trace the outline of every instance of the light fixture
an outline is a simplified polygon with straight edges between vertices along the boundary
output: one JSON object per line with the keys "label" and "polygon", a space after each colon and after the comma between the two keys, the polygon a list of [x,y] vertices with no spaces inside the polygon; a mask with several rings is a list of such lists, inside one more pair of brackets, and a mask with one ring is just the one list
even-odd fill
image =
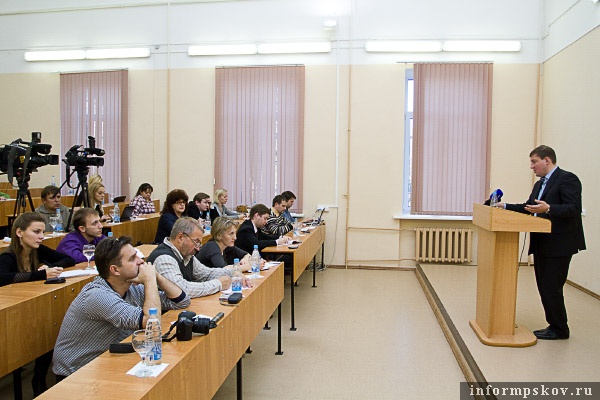
{"label": "light fixture", "polygon": [[24,57],[26,61],[51,61],[74,60],[81,60],[85,59],[85,50],[58,50],[56,51],[25,51]]}
{"label": "light fixture", "polygon": [[86,59],[105,59],[128,58],[145,58],[150,56],[150,49],[146,47],[139,48],[124,48],[102,49],[91,49],[86,51]]}
{"label": "light fixture", "polygon": [[415,52],[440,52],[442,49],[442,45],[440,41],[430,40],[403,40],[391,41],[380,40],[376,41],[366,41],[365,48],[367,52],[406,52],[410,53]]}
{"label": "light fixture", "polygon": [[284,43],[267,43],[258,45],[258,54],[280,54],[303,53],[326,53],[331,51],[331,42],[327,41],[328,42],[306,42]]}
{"label": "light fixture", "polygon": [[196,45],[188,47],[188,55],[193,56],[224,55],[249,55],[257,53],[257,48],[256,44],[235,44],[231,45]]}
{"label": "light fixture", "polygon": [[66,50],[44,51],[29,51],[25,52],[24,57],[26,61],[59,61],[72,60],[95,59],[135,58],[146,57],[150,57],[150,49],[145,47],[141,48],[123,48],[101,49],[79,50]]}
{"label": "light fixture", "polygon": [[521,42],[512,40],[449,40],[443,42],[443,51],[454,52],[517,52],[521,50]]}
{"label": "light fixture", "polygon": [[328,19],[324,21],[322,25],[323,30],[330,31],[336,30],[337,28],[337,20],[333,19]]}

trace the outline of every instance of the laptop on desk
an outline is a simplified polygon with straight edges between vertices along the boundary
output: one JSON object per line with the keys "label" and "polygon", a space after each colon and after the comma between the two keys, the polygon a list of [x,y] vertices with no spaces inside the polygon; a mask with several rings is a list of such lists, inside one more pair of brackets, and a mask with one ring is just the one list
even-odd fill
{"label": "laptop on desk", "polygon": [[113,199],[113,203],[117,203],[124,202],[126,198],[126,195],[121,195],[123,196],[118,196]]}
{"label": "laptop on desk", "polygon": [[120,219],[121,223],[122,222],[131,220],[132,215],[135,208],[134,206],[126,206],[123,210]]}

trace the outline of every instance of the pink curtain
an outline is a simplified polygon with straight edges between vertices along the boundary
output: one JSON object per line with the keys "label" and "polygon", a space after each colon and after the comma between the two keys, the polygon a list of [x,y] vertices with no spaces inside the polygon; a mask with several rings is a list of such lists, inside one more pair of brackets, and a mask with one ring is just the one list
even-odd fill
{"label": "pink curtain", "polygon": [[241,204],[251,205],[260,202],[270,207],[273,196],[289,189],[296,194],[297,198],[294,208],[298,211],[302,209],[302,197],[305,70],[304,66],[280,66],[262,67],[217,68],[216,73],[216,99],[215,188],[223,187],[228,190],[231,207]]}
{"label": "pink curtain", "polygon": [[[61,102],[61,143],[63,156],[73,145],[83,145],[88,148],[88,135],[96,138],[96,147],[106,150],[103,167],[90,167],[90,174],[101,174],[107,192],[116,196],[129,193],[128,166],[128,70],[98,72],[61,74],[60,84]],[[76,174],[71,177],[72,186],[77,185],[78,181]],[[66,178],[64,168],[61,173],[62,182]],[[62,191],[66,194],[68,190],[66,186]]]}
{"label": "pink curtain", "polygon": [[411,213],[416,214],[441,215],[472,215],[472,203],[485,201],[489,181],[492,83],[493,63],[471,63],[469,64],[416,64],[414,69],[415,95],[412,170],[412,194]]}

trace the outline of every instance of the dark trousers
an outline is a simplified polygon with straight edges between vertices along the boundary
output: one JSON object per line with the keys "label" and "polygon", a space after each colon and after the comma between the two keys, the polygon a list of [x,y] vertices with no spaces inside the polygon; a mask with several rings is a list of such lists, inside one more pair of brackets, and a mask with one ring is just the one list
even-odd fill
{"label": "dark trousers", "polygon": [[558,257],[544,257],[538,252],[534,252],[534,268],[537,286],[545,313],[546,320],[552,329],[562,334],[569,334],[569,329],[567,321],[567,314],[564,300],[563,289],[567,279],[569,266],[572,256]]}
{"label": "dark trousers", "polygon": [[52,350],[36,358],[34,365],[32,382],[32,386],[34,397],[38,396],[48,389],[46,380],[46,376],[49,368],[52,362],[53,354]]}

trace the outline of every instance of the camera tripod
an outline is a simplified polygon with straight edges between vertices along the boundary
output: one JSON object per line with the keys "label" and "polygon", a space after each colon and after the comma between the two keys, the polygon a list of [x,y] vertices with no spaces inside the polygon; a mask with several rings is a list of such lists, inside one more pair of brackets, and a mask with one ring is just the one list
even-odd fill
{"label": "camera tripod", "polygon": [[18,187],[17,196],[13,213],[12,218],[9,218],[8,230],[11,231],[13,222],[22,212],[26,212],[27,206],[27,200],[28,200],[31,211],[35,211],[31,195],[29,189],[30,174],[24,173],[21,179],[17,178]]}
{"label": "camera tripod", "polygon": [[[67,175],[65,180],[60,188],[61,188],[66,184],[70,189],[75,189],[73,201],[69,211],[69,216],[67,226],[70,227],[75,207],[83,205],[83,207],[89,207],[88,186],[87,180],[87,176],[89,172],[89,167],[75,167],[73,171],[70,170],[67,164]],[[78,182],[77,186],[74,188],[70,186],[70,179],[74,172],[77,172]],[[79,196],[81,196],[81,201],[79,201]]]}

